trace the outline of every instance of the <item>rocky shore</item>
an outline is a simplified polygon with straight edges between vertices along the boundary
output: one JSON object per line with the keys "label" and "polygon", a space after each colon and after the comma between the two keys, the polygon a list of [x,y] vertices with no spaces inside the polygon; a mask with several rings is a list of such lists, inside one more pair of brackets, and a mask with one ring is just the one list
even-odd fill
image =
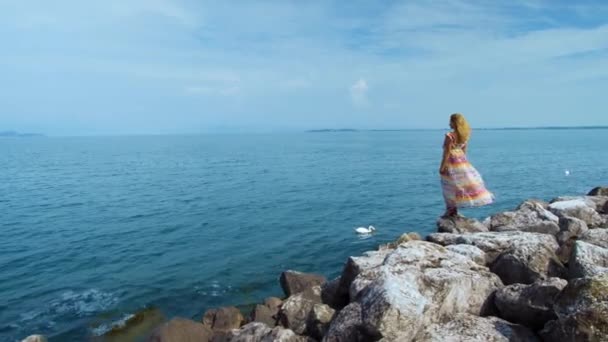
{"label": "rocky shore", "polygon": [[259,342],[273,341],[294,342],[432,341],[436,342],[479,341],[608,341],[608,188],[594,188],[587,196],[559,197],[549,202],[528,199],[512,211],[495,214],[482,222],[462,217],[440,219],[437,223],[438,231],[423,239],[415,233],[404,234],[396,241],[347,260],[340,277],[328,281],[323,276],[292,271],[284,271],[279,280],[285,295],[281,298],[269,298],[254,307],[247,316],[233,306],[209,310],[198,321],[175,318],[161,325],[147,338],[148,342],[212,341]]}

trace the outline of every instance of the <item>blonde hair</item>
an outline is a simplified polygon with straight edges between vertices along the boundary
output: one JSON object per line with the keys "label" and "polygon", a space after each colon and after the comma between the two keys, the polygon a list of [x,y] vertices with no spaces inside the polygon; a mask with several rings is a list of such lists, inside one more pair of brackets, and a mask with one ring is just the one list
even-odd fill
{"label": "blonde hair", "polygon": [[455,113],[451,115],[450,120],[454,125],[454,129],[456,133],[457,137],[457,142],[461,144],[465,143],[469,140],[471,133],[471,129],[468,123],[463,115],[459,113]]}

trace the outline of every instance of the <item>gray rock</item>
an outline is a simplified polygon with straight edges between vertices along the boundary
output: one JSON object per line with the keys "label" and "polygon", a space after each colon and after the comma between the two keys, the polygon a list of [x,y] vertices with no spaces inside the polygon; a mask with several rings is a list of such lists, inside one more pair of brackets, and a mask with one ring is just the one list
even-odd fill
{"label": "gray rock", "polygon": [[538,280],[545,279],[549,277],[566,277],[567,271],[565,267],[553,250],[553,247],[550,248],[544,245],[532,246],[534,245],[515,245],[498,256],[495,261],[491,264],[491,270],[499,276],[505,285],[517,283],[530,284]]}
{"label": "gray rock", "polygon": [[308,342],[309,340],[305,337],[299,336],[292,331],[291,330],[280,327],[271,328],[262,323],[256,322],[252,322],[239,329],[232,330],[229,335],[227,341],[234,342]]}
{"label": "gray rock", "polygon": [[362,271],[376,267],[381,265],[387,255],[391,253],[394,249],[384,249],[377,251],[370,251],[365,253],[359,257],[349,257],[343,269],[338,288],[334,302],[339,307],[343,306],[351,302],[350,294],[350,288],[353,281]]}
{"label": "gray rock", "polygon": [[283,302],[282,300],[276,297],[269,297],[264,300],[264,305],[269,308],[270,311],[273,316],[277,315],[281,306]]}
{"label": "gray rock", "polygon": [[541,329],[548,321],[558,318],[553,310],[553,306],[559,294],[567,284],[566,280],[558,278],[550,278],[546,280],[541,280],[529,285],[519,284],[515,284],[504,287],[498,290],[495,295],[495,303],[501,318],[505,319],[511,322],[522,324],[531,327],[535,330]]}
{"label": "gray rock", "polygon": [[438,245],[422,241],[411,241],[401,245],[386,257],[382,265],[364,271],[358,275],[351,285],[351,295],[361,304],[363,328],[367,335],[376,338],[383,338],[387,341],[411,341],[422,327],[448,318],[457,313],[465,312],[480,315],[488,303],[488,299],[493,292],[502,285],[501,280],[486,267],[479,265],[469,258],[450,251]]}
{"label": "gray rock", "polygon": [[312,296],[307,294],[307,291],[293,295],[284,301],[279,312],[279,319],[283,326],[292,330],[299,335],[307,333],[307,326],[308,318],[315,305],[321,303],[320,297],[321,295],[321,290],[320,286],[315,286],[309,290],[316,293]]}
{"label": "gray rock", "polygon": [[559,296],[555,305],[555,309],[558,319],[547,323],[544,328],[540,333],[545,341],[606,341],[608,334],[608,274],[589,278],[572,279]]}
{"label": "gray rock", "polygon": [[558,258],[564,265],[568,263],[571,257],[572,252],[574,248],[574,245],[577,240],[577,238],[576,237],[572,237],[562,243],[556,252],[556,254]]}
{"label": "gray rock", "polygon": [[574,237],[578,237],[584,234],[588,229],[587,224],[582,220],[577,218],[565,216],[564,217],[560,217],[559,222],[560,231],[557,235],[557,240],[560,245],[570,239]]}
{"label": "gray rock", "polygon": [[340,277],[336,278],[323,284],[321,288],[321,294],[322,302],[330,306],[330,307],[340,309],[344,307],[347,303],[340,299],[338,293],[340,285]]}
{"label": "gray rock", "polygon": [[584,233],[580,236],[579,240],[605,248],[608,248],[608,229],[599,228],[601,229],[591,229]]}
{"label": "gray rock", "polygon": [[436,323],[429,326],[416,337],[414,341],[435,342],[539,342],[538,337],[530,330],[523,326],[511,323],[496,317],[480,317],[464,313],[456,315],[451,319],[441,323]]}
{"label": "gray rock", "polygon": [[300,292],[302,292],[314,286],[321,285],[326,282],[326,278],[324,276],[316,274],[310,274],[289,270],[283,272],[280,277],[280,284],[286,296],[289,297]]}
{"label": "gray rock", "polygon": [[319,340],[323,338],[329,328],[329,325],[333,318],[335,313],[335,310],[324,304],[315,304],[312,310],[309,315],[307,325],[307,334],[316,339]]}
{"label": "gray rock", "polygon": [[569,217],[574,217],[582,220],[586,223],[588,227],[598,227],[604,223],[603,219],[596,210],[595,205],[592,201],[587,200],[583,198],[578,198],[576,199],[554,202],[549,205],[549,210],[560,217],[568,216]]}
{"label": "gray rock", "polygon": [[485,251],[488,263],[492,263],[499,255],[508,250],[521,248],[532,249],[544,246],[550,250],[555,251],[559,246],[554,236],[547,234],[533,233],[518,231],[512,231],[508,232],[493,232],[469,234],[460,234],[438,233],[430,234],[426,239],[430,241],[444,246],[462,244],[473,245]]}
{"label": "gray rock", "polygon": [[268,306],[264,305],[257,304],[251,313],[250,322],[256,322],[263,323],[269,326],[269,327],[273,327],[277,325],[277,320],[271,310]]}
{"label": "gray rock", "polygon": [[590,277],[604,274],[608,274],[608,249],[591,244],[584,241],[576,241],[574,244],[574,248],[569,263],[569,276],[571,279],[575,278]]}
{"label": "gray rock", "polygon": [[438,232],[449,233],[462,233],[483,232],[487,232],[488,228],[480,222],[474,219],[458,216],[453,216],[455,217],[440,218],[437,223]]}
{"label": "gray rock", "polygon": [[488,226],[491,231],[519,231],[540,233],[549,234],[555,234],[559,231],[558,222],[558,217],[546,209],[546,203],[532,200],[524,201],[515,211],[508,212],[504,212],[491,216],[487,222]]}
{"label": "gray rock", "polygon": [[608,196],[608,187],[594,187],[588,194],[588,196]]}
{"label": "gray rock", "polygon": [[324,342],[362,342],[371,340],[365,336],[362,330],[362,311],[360,304],[356,302],[353,302],[341,310],[332,321],[327,332],[322,340]]}
{"label": "gray rock", "polygon": [[186,319],[180,318],[175,318],[157,328],[147,340],[147,342],[165,342],[188,341],[206,342],[211,340],[212,332],[210,329],[203,324]]}
{"label": "gray rock", "polygon": [[486,255],[484,251],[473,245],[466,245],[462,244],[460,245],[452,245],[446,246],[446,249],[458,254],[465,256],[469,258],[478,264],[486,267]]}

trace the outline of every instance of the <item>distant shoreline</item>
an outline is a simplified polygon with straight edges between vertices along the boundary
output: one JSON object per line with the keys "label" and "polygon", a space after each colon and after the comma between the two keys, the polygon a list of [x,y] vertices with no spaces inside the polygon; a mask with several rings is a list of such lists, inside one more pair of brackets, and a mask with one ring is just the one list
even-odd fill
{"label": "distant shoreline", "polygon": [[[491,131],[514,130],[603,130],[608,129],[608,126],[547,126],[545,127],[541,126],[539,127],[514,127],[492,128],[472,128],[475,130],[487,130]],[[338,129],[316,129],[306,130],[307,133],[321,133],[344,132],[383,132],[416,131],[433,131],[444,130],[448,128],[430,128],[408,129],[363,129],[342,128]]]}
{"label": "distant shoreline", "polygon": [[15,137],[19,138],[38,137],[45,137],[45,135],[44,134],[36,133],[22,133],[14,131],[0,131],[0,138],[7,137],[5,138],[10,138]]}

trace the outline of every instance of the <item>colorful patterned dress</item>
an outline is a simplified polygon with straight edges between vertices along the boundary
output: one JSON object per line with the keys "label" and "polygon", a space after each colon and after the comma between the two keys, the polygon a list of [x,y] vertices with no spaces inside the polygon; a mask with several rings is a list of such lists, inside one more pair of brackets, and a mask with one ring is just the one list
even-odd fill
{"label": "colorful patterned dress", "polygon": [[482,177],[478,172],[469,162],[465,153],[466,143],[462,144],[458,144],[453,133],[448,133],[447,136],[451,143],[447,147],[449,150],[449,155],[447,161],[447,171],[441,174],[441,180],[444,198],[448,208],[452,208],[473,207],[487,205],[492,203],[494,199],[493,194],[486,189]]}

